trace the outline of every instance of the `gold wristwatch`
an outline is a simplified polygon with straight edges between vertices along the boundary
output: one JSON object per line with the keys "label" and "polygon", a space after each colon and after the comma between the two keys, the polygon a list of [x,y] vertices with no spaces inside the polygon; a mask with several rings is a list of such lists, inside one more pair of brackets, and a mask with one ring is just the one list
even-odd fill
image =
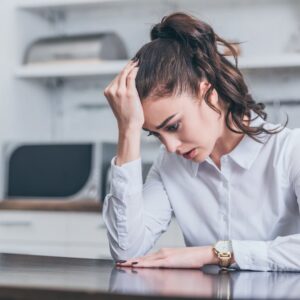
{"label": "gold wristwatch", "polygon": [[213,249],[217,256],[218,256],[219,262],[219,266],[222,268],[227,268],[230,266],[232,257],[233,255],[232,242],[230,241],[219,241],[214,245]]}

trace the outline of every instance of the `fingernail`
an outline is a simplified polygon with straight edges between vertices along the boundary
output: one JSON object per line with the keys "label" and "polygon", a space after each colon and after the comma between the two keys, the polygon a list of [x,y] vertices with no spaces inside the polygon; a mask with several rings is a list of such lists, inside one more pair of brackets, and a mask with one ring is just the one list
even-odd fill
{"label": "fingernail", "polygon": [[132,262],[131,265],[139,264],[138,263],[138,262]]}
{"label": "fingernail", "polygon": [[123,263],[127,262],[127,260],[117,260],[116,263]]}

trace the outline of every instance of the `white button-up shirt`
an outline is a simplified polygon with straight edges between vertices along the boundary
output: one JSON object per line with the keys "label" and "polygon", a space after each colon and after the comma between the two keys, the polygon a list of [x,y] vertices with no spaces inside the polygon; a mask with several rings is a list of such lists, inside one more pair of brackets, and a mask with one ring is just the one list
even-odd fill
{"label": "white button-up shirt", "polygon": [[[234,256],[239,269],[264,270],[300,271],[300,215],[299,211],[300,197],[300,129],[291,130],[286,128],[278,134],[272,135],[261,134],[262,144],[245,135],[238,145],[229,153],[221,157],[221,170],[209,157],[201,163],[197,163],[172,153],[168,153],[163,146],[149,173],[144,186],[142,182],[141,160],[139,159],[117,167],[112,159],[111,189],[104,202],[103,215],[108,232],[111,252],[114,259],[124,259],[144,255],[152,248],[155,242],[167,229],[173,213],[182,231],[186,246],[196,246],[213,245],[219,240],[232,240]],[[275,127],[259,118],[251,122],[251,127],[264,123],[265,129]]]}

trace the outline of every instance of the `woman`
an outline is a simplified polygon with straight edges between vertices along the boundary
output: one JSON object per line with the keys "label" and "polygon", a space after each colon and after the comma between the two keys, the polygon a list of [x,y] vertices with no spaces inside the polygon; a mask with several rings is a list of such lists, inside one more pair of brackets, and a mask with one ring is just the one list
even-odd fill
{"label": "woman", "polygon": [[[299,215],[300,183],[300,160],[296,158],[300,150],[300,131],[267,123],[263,104],[255,103],[248,91],[242,75],[236,66],[229,62],[220,51],[221,47],[229,49],[236,59],[236,53],[233,47],[214,33],[211,27],[198,19],[182,13],[176,13],[164,18],[151,29],[151,41],[140,49],[134,58],[110,84],[104,93],[117,119],[119,131],[119,136],[117,156],[112,160],[112,182],[110,194],[106,196],[103,209],[104,220],[107,227],[112,256],[119,266],[182,268],[198,268],[206,264],[218,264],[223,267],[268,271],[273,270],[295,271],[300,269],[300,219]],[[161,152],[153,165],[143,187],[141,172],[140,148],[141,128],[158,138],[162,144]],[[173,212],[183,233],[186,248],[162,249],[155,253],[146,255],[160,235],[167,230]]]}

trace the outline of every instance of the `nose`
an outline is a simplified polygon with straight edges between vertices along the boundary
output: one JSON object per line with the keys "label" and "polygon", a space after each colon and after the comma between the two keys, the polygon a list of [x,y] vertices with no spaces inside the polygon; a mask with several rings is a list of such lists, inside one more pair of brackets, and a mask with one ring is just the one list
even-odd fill
{"label": "nose", "polygon": [[164,140],[164,144],[168,152],[172,153],[176,152],[176,151],[180,145],[181,143],[178,139],[171,137],[166,137]]}

